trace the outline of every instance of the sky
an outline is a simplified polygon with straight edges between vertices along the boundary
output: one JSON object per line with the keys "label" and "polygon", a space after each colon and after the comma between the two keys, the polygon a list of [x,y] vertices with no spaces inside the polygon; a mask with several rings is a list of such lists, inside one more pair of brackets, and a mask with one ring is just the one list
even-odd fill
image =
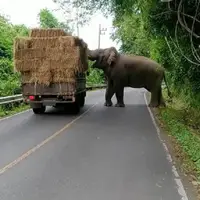
{"label": "sky", "polygon": [[[51,0],[0,0],[0,14],[3,14],[8,16],[10,20],[13,24],[24,24],[30,28],[37,27],[39,26],[38,19],[38,13],[39,13],[41,9],[46,8],[53,10],[57,9],[59,7]],[[88,24],[84,26],[79,28],[79,37],[81,37],[88,45],[89,49],[94,49],[98,48],[98,35],[99,23],[101,23],[102,28],[107,28],[107,30],[104,35],[101,36],[100,45],[101,48],[106,48],[112,46],[116,47],[118,50],[119,46],[116,42],[113,42],[110,38],[110,34],[112,27],[112,19],[110,16],[107,20],[101,13],[96,13],[89,23]],[[53,13],[59,20],[64,21],[64,18],[60,11],[53,11]]]}

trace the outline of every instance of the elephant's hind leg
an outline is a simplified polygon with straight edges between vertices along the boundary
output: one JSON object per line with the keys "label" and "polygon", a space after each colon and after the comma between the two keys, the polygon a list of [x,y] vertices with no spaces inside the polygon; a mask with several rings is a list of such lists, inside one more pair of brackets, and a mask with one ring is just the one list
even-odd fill
{"label": "elephant's hind leg", "polygon": [[116,94],[117,104],[116,102],[115,107],[125,107],[124,100],[124,87],[120,88],[119,90],[117,90],[115,94]]}
{"label": "elephant's hind leg", "polygon": [[160,88],[160,106],[166,107],[166,105],[165,101],[163,97],[162,90],[161,86]]}
{"label": "elephant's hind leg", "polygon": [[159,93],[159,89],[157,87],[155,90],[154,88],[151,92],[151,98],[150,102],[148,106],[151,107],[158,107],[159,105],[159,95],[160,97]]}
{"label": "elephant's hind leg", "polygon": [[161,84],[158,88],[154,89],[151,93],[151,100],[149,105],[150,107],[154,107],[165,106],[166,105],[162,94],[162,91]]}

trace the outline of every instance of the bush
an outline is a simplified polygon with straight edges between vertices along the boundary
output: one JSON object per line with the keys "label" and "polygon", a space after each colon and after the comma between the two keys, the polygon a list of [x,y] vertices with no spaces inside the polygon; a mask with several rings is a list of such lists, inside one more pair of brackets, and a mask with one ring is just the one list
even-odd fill
{"label": "bush", "polygon": [[0,82],[0,96],[6,96],[13,95],[21,93],[20,81],[20,77],[17,75],[12,75],[14,76],[9,76],[8,79]]}
{"label": "bush", "polygon": [[97,84],[101,84],[104,83],[104,74],[102,70],[94,69],[91,68],[92,62],[89,62],[89,68],[88,73],[89,71],[89,76],[87,76],[87,85]]}

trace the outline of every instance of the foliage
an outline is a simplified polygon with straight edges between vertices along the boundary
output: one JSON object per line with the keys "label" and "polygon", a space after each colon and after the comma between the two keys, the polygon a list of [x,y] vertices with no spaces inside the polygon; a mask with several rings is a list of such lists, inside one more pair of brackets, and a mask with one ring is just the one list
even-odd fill
{"label": "foliage", "polygon": [[30,107],[30,106],[24,103],[16,103],[16,102],[12,104],[9,104],[9,107],[8,104],[3,106],[0,106],[0,118],[3,117],[13,115],[20,112],[28,110]]}
{"label": "foliage", "polygon": [[[174,115],[175,112],[174,111],[169,109],[170,110],[164,110],[166,111],[161,113],[163,114],[161,115],[163,119],[167,124],[168,128],[170,128],[170,133],[172,133],[182,145],[183,145],[184,149],[188,154],[191,158],[194,163],[195,161],[200,171],[200,150],[200,144],[199,139],[194,133],[194,136],[186,126],[185,128],[185,125],[179,121],[177,119],[178,116]],[[190,147],[192,146],[193,148]]]}
{"label": "foliage", "polygon": [[[173,144],[174,154],[182,164],[181,166],[188,175],[193,175],[194,179],[195,177],[199,179],[200,171],[200,156],[199,152],[200,146],[199,140],[200,140],[199,136],[200,130],[200,114],[198,110],[200,109],[200,105],[196,105],[196,108],[192,108],[188,106],[188,102],[189,102],[191,97],[188,93],[187,97],[184,93],[178,95],[173,98],[173,102],[169,103],[166,108],[161,108],[157,110],[156,115],[160,124],[165,131],[167,131]],[[165,98],[167,98],[167,93],[168,92],[164,91]],[[200,99],[200,95],[196,95],[195,98]]]}
{"label": "foliage", "polygon": [[[93,14],[106,6],[107,9],[109,9],[109,1],[99,0],[101,1],[93,0],[54,0],[52,1],[59,5],[60,10],[61,10],[68,21],[70,23],[75,24],[79,26],[85,25],[91,18]],[[71,13],[75,13],[74,15]],[[105,3],[106,1],[106,5]]]}
{"label": "foliage", "polygon": [[5,17],[1,16],[0,17],[0,67],[0,78],[1,76],[0,85],[0,96],[13,95],[20,92],[20,78],[19,74],[13,72],[13,59],[12,61],[13,46],[14,38],[18,36],[24,36],[28,35],[28,29],[26,26],[22,25],[14,25],[9,22]]}
{"label": "foliage", "polygon": [[[164,36],[169,42],[168,50],[171,48],[170,57],[167,54],[167,49],[165,50],[166,54],[164,55],[160,55],[160,59],[163,60],[166,55],[169,61],[173,54],[175,58],[168,63],[170,66],[170,71],[173,83],[178,88],[184,84],[187,85],[191,85],[190,89],[195,93],[200,91],[200,66],[197,66],[200,64],[200,60],[194,57],[199,57],[199,51],[198,47],[199,39],[191,35],[194,34],[200,35],[200,30],[197,21],[194,24],[195,34],[192,30],[194,15],[198,10],[199,5],[197,5],[197,1],[193,0],[187,1],[181,1],[174,1],[169,4],[164,4],[160,2],[153,7],[149,8],[149,13],[150,17],[148,23],[149,30],[151,31],[152,35],[156,35],[162,37]],[[196,17],[196,19],[200,18],[199,13]],[[161,49],[164,50],[164,47]]]}
{"label": "foliage", "polygon": [[118,40],[120,40],[122,43],[121,50],[126,53],[141,54],[148,56],[149,54],[148,48],[149,50],[148,38],[146,37],[146,33],[143,22],[140,19],[140,14],[134,15],[133,13],[131,16],[127,14],[124,14],[120,19],[116,18],[115,19],[113,23],[113,25],[117,27],[115,34],[113,35],[113,39]]}
{"label": "foliage", "polygon": [[12,61],[7,58],[1,58],[0,61],[0,73],[1,81],[3,80],[7,80],[8,76],[8,75],[13,73],[12,70]]}
{"label": "foliage", "polygon": [[100,84],[104,83],[104,75],[102,71],[103,70],[93,69],[91,68],[92,62],[89,62],[89,68],[88,73],[89,71],[89,76],[87,76],[87,85]]}
{"label": "foliage", "polygon": [[39,14],[40,24],[41,27],[44,28],[54,28],[59,26],[59,23],[57,18],[53,15],[52,14],[48,9],[42,9]]}
{"label": "foliage", "polygon": [[24,36],[28,34],[28,30],[25,26],[21,25],[13,25],[4,17],[0,16],[0,58],[2,57],[10,59],[12,58],[12,52],[13,40],[16,36],[20,35]]}
{"label": "foliage", "polygon": [[61,28],[63,29],[67,32],[71,32],[71,30],[69,26],[65,23],[63,22],[59,22],[59,20],[53,15],[51,11],[46,8],[41,10],[40,9],[39,17],[40,23],[40,27],[45,28]]}

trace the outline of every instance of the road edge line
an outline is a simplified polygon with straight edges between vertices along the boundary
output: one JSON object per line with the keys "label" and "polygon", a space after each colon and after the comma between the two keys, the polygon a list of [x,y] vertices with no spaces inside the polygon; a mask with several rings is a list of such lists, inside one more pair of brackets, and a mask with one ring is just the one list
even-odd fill
{"label": "road edge line", "polygon": [[27,157],[35,152],[43,146],[62,133],[73,124],[78,120],[81,118],[92,109],[97,105],[100,103],[98,102],[97,102],[90,107],[87,110],[77,117],[70,122],[68,123],[62,128],[54,133],[38,144],[30,149],[25,153],[24,153],[16,159],[8,164],[1,168],[0,169],[0,176],[6,172],[8,170],[12,168],[16,165],[18,164],[23,160],[27,158]]}
{"label": "road edge line", "polygon": [[171,163],[172,173],[173,173],[175,177],[174,180],[177,186],[177,190],[181,198],[181,200],[189,200],[187,196],[187,194],[184,188],[182,181],[178,172],[174,164],[173,165],[173,160],[171,155],[170,154],[169,150],[166,144],[162,138],[161,139],[161,134],[160,129],[157,124],[154,116],[149,106],[148,105],[147,97],[146,96],[146,92],[144,92],[144,97],[145,103],[147,107],[149,113],[154,126],[156,128],[156,132],[158,136],[158,137],[162,144],[166,154],[166,157],[169,163]]}

